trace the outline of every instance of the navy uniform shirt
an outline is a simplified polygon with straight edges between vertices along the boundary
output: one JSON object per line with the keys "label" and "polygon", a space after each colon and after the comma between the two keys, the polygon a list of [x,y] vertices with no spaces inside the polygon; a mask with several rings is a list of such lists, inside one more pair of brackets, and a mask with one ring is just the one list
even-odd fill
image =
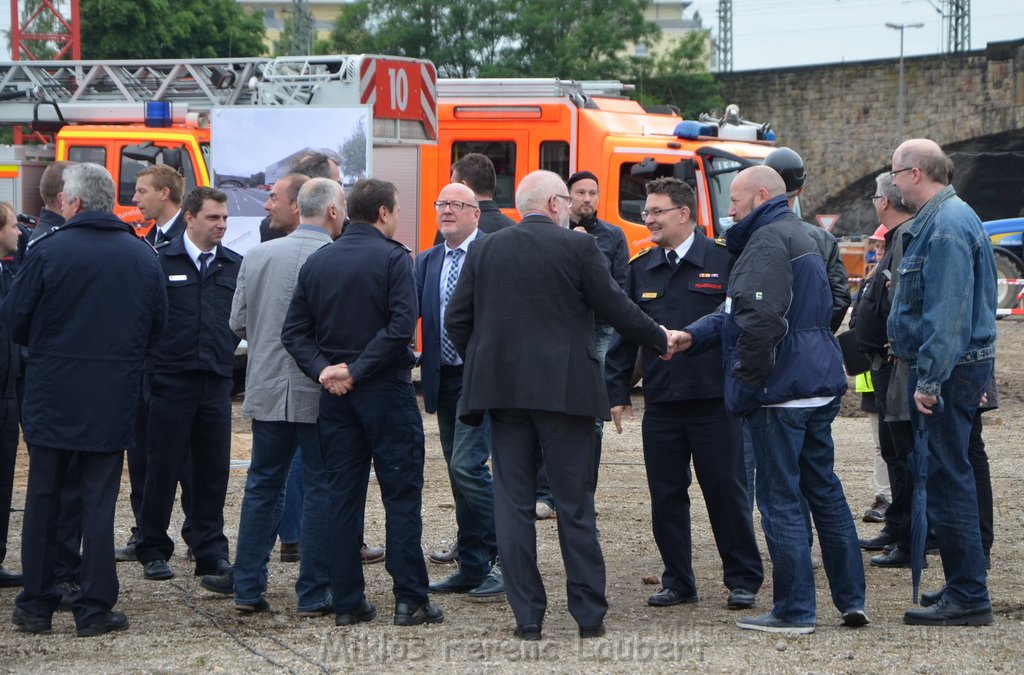
{"label": "navy uniform shirt", "polygon": [[300,368],[314,381],[318,381],[320,372],[329,365],[345,363],[356,382],[371,378],[392,379],[410,383],[414,355],[411,347],[418,318],[418,306],[412,259],[408,248],[396,241],[386,238],[374,225],[352,221],[337,240],[311,254],[302,268],[282,330],[282,341]]}
{"label": "navy uniform shirt", "polygon": [[149,368],[155,373],[211,372],[224,377],[232,377],[235,350],[240,340],[229,327],[229,316],[238,273],[242,259],[240,255],[222,245],[218,245],[205,279],[200,279],[200,272],[185,248],[183,234],[158,249],[168,301],[168,329],[149,356]]}
{"label": "navy uniform shirt", "polygon": [[[656,247],[643,250],[629,262],[627,270],[627,294],[643,311],[660,324],[672,329],[679,329],[717,309],[725,299],[727,283],[733,259],[724,246],[708,238],[698,229],[689,250],[675,268],[667,261],[666,250]],[[721,349],[716,348],[694,357],[685,352],[676,354],[670,361],[661,361],[657,355],[643,352],[643,392],[645,401],[651,403],[723,397],[724,380]],[[633,372],[638,346],[615,334],[606,358],[605,378],[611,406],[630,404],[630,378]]]}

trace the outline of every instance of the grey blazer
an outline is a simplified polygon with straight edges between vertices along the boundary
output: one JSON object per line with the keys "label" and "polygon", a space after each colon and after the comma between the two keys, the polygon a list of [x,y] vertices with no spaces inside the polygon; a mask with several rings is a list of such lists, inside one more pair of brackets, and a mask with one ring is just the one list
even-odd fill
{"label": "grey blazer", "polygon": [[241,264],[229,322],[231,329],[248,343],[246,386],[243,415],[257,420],[314,423],[317,418],[321,388],[300,370],[281,342],[281,330],[301,268],[311,253],[332,242],[328,233],[320,228],[301,224],[295,231],[285,237],[264,242],[248,252]]}

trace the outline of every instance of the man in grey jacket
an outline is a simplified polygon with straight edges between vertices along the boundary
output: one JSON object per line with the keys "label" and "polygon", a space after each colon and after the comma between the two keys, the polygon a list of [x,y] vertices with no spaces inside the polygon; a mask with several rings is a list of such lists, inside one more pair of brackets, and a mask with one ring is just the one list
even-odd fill
{"label": "man in grey jacket", "polygon": [[253,440],[252,455],[240,517],[234,575],[204,576],[200,585],[212,591],[227,594],[234,592],[236,610],[247,613],[264,611],[270,608],[263,596],[267,581],[267,562],[277,536],[281,515],[279,501],[297,446],[301,445],[304,476],[303,524],[300,541],[301,563],[296,589],[300,617],[333,614],[323,517],[327,495],[316,424],[321,390],[302,373],[281,342],[281,329],[300,269],[310,254],[339,236],[345,216],[345,195],[339,183],[321,177],[304,183],[297,196],[301,224],[286,237],[265,242],[248,253],[240,270],[230,318],[231,329],[249,342],[244,414],[252,419]]}

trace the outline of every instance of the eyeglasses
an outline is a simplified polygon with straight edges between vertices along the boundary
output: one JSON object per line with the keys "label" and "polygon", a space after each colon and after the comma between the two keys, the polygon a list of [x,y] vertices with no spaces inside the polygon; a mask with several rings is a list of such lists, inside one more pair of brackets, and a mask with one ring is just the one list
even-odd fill
{"label": "eyeglasses", "polygon": [[910,171],[918,167],[905,167],[905,168],[894,170],[888,172],[890,177],[894,177],[898,174],[906,171]]}
{"label": "eyeglasses", "polygon": [[877,194],[870,197],[869,196],[869,200],[873,202],[874,200],[883,198],[885,196],[881,195],[877,195]]}
{"label": "eyeglasses", "polygon": [[434,205],[437,211],[444,211],[445,209],[450,207],[453,212],[461,212],[466,207],[476,209],[477,205],[459,201],[435,201]]}
{"label": "eyeglasses", "polygon": [[554,197],[566,200],[567,202],[571,202],[573,198],[569,195],[553,194]]}
{"label": "eyeglasses", "polygon": [[643,210],[640,214],[642,219],[645,220],[650,216],[657,217],[665,213],[666,213],[683,208],[680,206],[676,206],[669,208],[653,208],[649,210]]}

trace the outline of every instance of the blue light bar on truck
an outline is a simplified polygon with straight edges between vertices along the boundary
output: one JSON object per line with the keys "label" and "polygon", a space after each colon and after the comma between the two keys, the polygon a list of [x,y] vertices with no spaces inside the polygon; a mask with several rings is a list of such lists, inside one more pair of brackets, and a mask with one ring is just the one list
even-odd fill
{"label": "blue light bar on truck", "polygon": [[172,115],[170,102],[164,101],[150,101],[145,103],[145,126],[150,127],[168,127],[172,126]]}

